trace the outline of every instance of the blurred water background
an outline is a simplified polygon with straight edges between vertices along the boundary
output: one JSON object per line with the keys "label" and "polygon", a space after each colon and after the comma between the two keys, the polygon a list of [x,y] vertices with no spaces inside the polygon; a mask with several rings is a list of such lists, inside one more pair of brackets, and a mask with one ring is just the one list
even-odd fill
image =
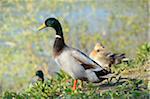
{"label": "blurred water background", "polygon": [[121,52],[126,53],[127,57],[132,58],[136,57],[136,51],[137,47],[144,43],[149,41],[148,28],[148,0],[0,0],[0,92],[7,90],[17,90],[26,87],[32,77],[34,73],[37,68],[45,68],[45,70],[49,70],[50,75],[55,71],[57,71],[57,66],[52,58],[52,47],[54,39],[55,31],[49,28],[42,31],[37,31],[38,26],[39,26],[44,22],[46,18],[51,17],[55,17],[59,19],[62,25],[64,32],[65,39],[67,44],[71,46],[79,49],[88,54],[93,48],[96,42],[101,42],[109,49],[114,52]]}

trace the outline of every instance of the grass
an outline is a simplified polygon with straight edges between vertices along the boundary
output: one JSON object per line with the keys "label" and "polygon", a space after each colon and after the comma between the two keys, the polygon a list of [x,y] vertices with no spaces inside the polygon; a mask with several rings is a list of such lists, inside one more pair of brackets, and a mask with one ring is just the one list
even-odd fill
{"label": "grass", "polygon": [[[148,77],[146,76],[141,76],[148,74],[149,71],[146,69],[149,68],[149,57],[148,57],[150,53],[150,45],[149,43],[145,43],[145,44],[139,47],[138,51],[137,58],[136,58],[128,63],[129,64],[124,63],[114,66],[113,69],[116,72],[120,70],[122,70],[122,65],[125,69],[124,70],[120,72],[121,77],[119,81],[112,80],[109,84],[107,81],[105,81],[99,84],[88,83],[84,82],[84,86],[74,91],[72,91],[71,87],[73,83],[73,80],[66,74],[62,71],[59,75],[57,75],[53,78],[48,80],[43,83],[39,81],[33,85],[28,87],[24,89],[19,92],[15,92],[7,91],[3,93],[2,98],[6,99],[10,99],[14,98],[18,99],[22,99],[27,98],[25,99],[32,98],[38,99],[45,98],[63,98],[70,99],[74,98],[85,99],[90,99],[92,98],[97,99],[99,98],[106,99],[148,99],[149,97],[149,91],[147,87],[148,83]],[[79,81],[78,86],[82,83],[80,82]],[[145,61],[140,61],[143,60]]]}
{"label": "grass", "polygon": [[[139,0],[139,2],[136,0],[125,0],[121,1],[113,0],[71,0],[66,1],[62,0],[0,0],[0,20],[1,18],[0,25],[1,25],[0,30],[0,80],[0,97],[6,98],[10,98],[14,97],[16,98],[35,97],[40,98],[38,97],[76,98],[74,97],[83,98],[96,98],[103,97],[101,98],[122,97],[133,97],[132,93],[139,93],[136,95],[142,94],[146,96],[147,89],[144,87],[148,84],[147,78],[147,74],[149,66],[149,44],[143,44],[148,41],[148,18],[148,0]],[[52,46],[54,38],[54,32],[56,32],[51,29],[39,32],[37,32],[37,27],[43,23],[46,18],[53,16],[57,17],[62,24],[63,29],[66,43],[69,45],[80,49],[86,53],[90,52],[94,46],[96,42],[102,42],[109,49],[114,52],[119,52],[126,53],[127,57],[134,58],[127,64],[122,64],[114,66],[113,70],[117,73],[119,70],[125,70],[120,72],[120,76],[131,78],[124,81],[120,80],[120,82],[114,84],[114,82],[107,84],[107,82],[102,82],[101,85],[97,85],[89,83],[85,83],[84,87],[74,92],[73,93],[71,89],[72,83],[72,79],[64,73],[61,73],[62,77],[58,76],[54,77],[47,82],[50,83],[46,86],[40,83],[31,88],[26,87],[38,67],[52,67],[56,66],[51,58],[52,52]],[[130,90],[126,96],[125,90],[129,87],[134,86],[135,81],[140,82],[142,79],[142,83],[138,83],[145,88],[141,90],[130,87],[134,90]],[[44,86],[48,92],[42,92],[40,87]],[[49,85],[49,84],[53,87],[45,87]],[[66,82],[69,78],[70,82]],[[140,46],[138,50],[135,49]]]}

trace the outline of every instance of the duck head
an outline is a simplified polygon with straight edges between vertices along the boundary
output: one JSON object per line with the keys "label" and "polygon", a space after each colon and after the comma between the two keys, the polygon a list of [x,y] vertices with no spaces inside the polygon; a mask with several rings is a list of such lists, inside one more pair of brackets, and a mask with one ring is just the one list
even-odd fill
{"label": "duck head", "polygon": [[96,43],[95,47],[94,48],[95,51],[98,52],[105,50],[105,47],[101,44],[103,43]]}
{"label": "duck head", "polygon": [[39,71],[36,71],[36,76],[43,80],[44,80],[44,75],[42,71],[41,70],[37,70]]}
{"label": "duck head", "polygon": [[106,50],[104,46],[103,47],[102,43],[96,43],[96,44],[93,50],[91,51],[90,56],[91,58],[95,58],[102,57],[105,50]]}
{"label": "duck head", "polygon": [[44,21],[46,22],[42,24],[38,29],[39,30],[41,30],[48,27],[51,27],[55,29],[57,35],[63,36],[62,29],[60,22],[55,18],[49,18]]}

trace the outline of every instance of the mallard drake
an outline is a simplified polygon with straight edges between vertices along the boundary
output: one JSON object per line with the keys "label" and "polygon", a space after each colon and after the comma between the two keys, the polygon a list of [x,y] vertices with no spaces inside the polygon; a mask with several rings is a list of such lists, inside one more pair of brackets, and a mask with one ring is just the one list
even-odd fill
{"label": "mallard drake", "polygon": [[110,67],[113,65],[119,64],[126,58],[125,55],[126,54],[119,54],[113,53],[107,50],[108,49],[104,47],[102,43],[97,43],[94,48],[89,55],[90,57],[91,58],[104,68],[108,70],[110,70]]}
{"label": "mallard drake", "polygon": [[102,80],[106,79],[111,76],[110,72],[109,72],[101,67],[101,66],[90,58],[85,54],[79,50],[68,46],[69,45],[66,45],[63,34],[63,31],[60,23],[57,19],[53,18],[48,18],[43,25],[40,26],[38,30],[41,30],[47,27],[52,27],[56,32],[55,39],[53,47],[53,56],[56,62],[61,68],[64,71],[70,75],[74,80],[73,90],[77,89],[76,88],[77,81],[80,80],[85,81],[92,82],[94,83],[104,81]]}
{"label": "mallard drake", "polygon": [[29,88],[34,88],[36,91],[37,89],[36,88],[39,88],[38,91],[41,90],[43,93],[45,91],[47,87],[51,87],[51,80],[47,78],[44,74],[42,70],[37,70],[35,73],[35,74],[31,81],[29,85]]}
{"label": "mallard drake", "polygon": [[37,85],[37,81],[38,82],[44,83],[45,78],[44,80],[44,74],[42,70],[37,70],[35,73],[34,77],[31,79],[29,86],[31,89],[36,83]]}
{"label": "mallard drake", "polygon": [[35,77],[32,78],[32,85],[38,81],[41,81],[43,84],[44,80],[44,74],[42,70],[37,70],[35,73]]}

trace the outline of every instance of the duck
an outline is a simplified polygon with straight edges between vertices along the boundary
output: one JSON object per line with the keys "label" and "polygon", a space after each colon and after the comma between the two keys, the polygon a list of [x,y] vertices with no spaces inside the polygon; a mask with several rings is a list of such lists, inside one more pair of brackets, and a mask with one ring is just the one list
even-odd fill
{"label": "duck", "polygon": [[31,88],[33,87],[39,82],[43,84],[45,79],[44,78],[44,74],[42,70],[36,70],[35,74],[32,78],[30,82],[28,87]]}
{"label": "duck", "polygon": [[33,77],[31,82],[33,86],[36,82],[38,82],[39,81],[43,83],[44,83],[44,74],[42,70],[38,70],[35,72],[35,76]]}
{"label": "duck", "polygon": [[121,63],[126,60],[126,57],[124,53],[121,54],[115,53],[110,52],[102,43],[96,43],[96,44],[93,50],[90,52],[89,57],[91,58],[104,68],[109,71],[111,71],[111,69],[110,69],[112,65],[116,65]]}
{"label": "duck", "polygon": [[55,38],[53,46],[53,57],[55,61],[60,67],[63,71],[70,75],[74,80],[74,84],[73,85],[72,90],[76,90],[76,87],[78,80],[89,82],[96,83],[100,82],[112,76],[112,74],[110,72],[103,68],[97,63],[93,60],[87,55],[78,49],[73,48],[67,45],[66,45],[63,34],[63,30],[61,25],[59,21],[55,18],[47,18],[44,23],[37,29],[40,30],[41,30],[45,28],[50,27],[54,29],[56,33],[55,36]]}
{"label": "duck", "polygon": [[51,82],[52,80],[48,78],[46,78],[48,77],[44,75],[44,71],[39,69],[40,70],[36,70],[34,77],[32,78],[28,87],[32,89],[32,88],[36,90],[38,89],[35,88],[40,88],[38,90],[42,90],[40,91],[45,92],[46,88],[51,88]]}

